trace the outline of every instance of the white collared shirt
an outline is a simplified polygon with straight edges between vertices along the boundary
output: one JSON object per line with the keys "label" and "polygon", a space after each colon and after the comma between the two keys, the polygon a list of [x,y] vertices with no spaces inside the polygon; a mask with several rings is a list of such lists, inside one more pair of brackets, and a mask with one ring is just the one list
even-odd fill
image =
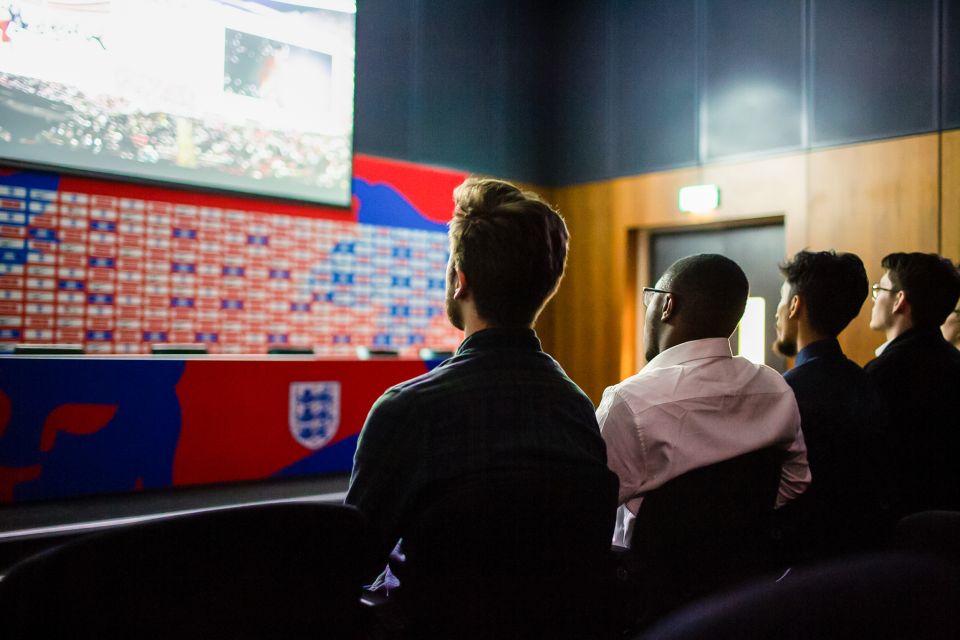
{"label": "white collared shirt", "polygon": [[875,356],[878,357],[882,354],[889,344],[890,344],[891,340],[887,340],[875,349]]}
{"label": "white collared shirt", "polygon": [[781,446],[788,454],[782,468],[776,506],[780,506],[804,492],[811,479],[800,423],[800,417],[793,391],[775,370],[732,354],[728,340],[719,337],[686,342],[663,351],[638,373],[605,390],[596,415],[607,447],[608,465],[619,476],[619,504],[614,544],[629,547],[634,519],[645,493],[688,471],[774,445]]}

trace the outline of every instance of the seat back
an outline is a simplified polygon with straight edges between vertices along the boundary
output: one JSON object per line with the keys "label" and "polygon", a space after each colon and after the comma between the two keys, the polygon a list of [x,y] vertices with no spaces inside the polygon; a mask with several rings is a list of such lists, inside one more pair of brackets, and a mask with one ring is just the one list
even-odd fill
{"label": "seat back", "polygon": [[368,574],[372,558],[364,518],[353,507],[299,503],[233,508],[177,517],[110,530],[80,538],[19,562],[0,582],[0,616],[4,621],[5,637],[110,637],[245,638],[354,637],[360,613],[359,597],[363,580]]}
{"label": "seat back", "polygon": [[897,523],[894,533],[894,545],[901,550],[934,555],[952,564],[955,568],[960,569],[960,511],[927,511],[912,514],[903,518]]}
{"label": "seat back", "polygon": [[638,583],[640,605],[652,616],[657,616],[697,597],[755,575],[769,568],[770,546],[769,533],[784,454],[781,449],[769,447],[690,471],[646,494],[639,510],[631,543],[630,560],[631,572]]}
{"label": "seat back", "polygon": [[404,606],[415,614],[414,635],[433,637],[528,637],[596,637],[595,629],[608,623],[602,610],[613,582],[610,548],[617,498],[617,479],[608,469],[601,467],[558,467],[551,469],[499,469],[445,483],[426,493],[412,511],[403,532],[403,548],[408,561],[399,574]]}
{"label": "seat back", "polygon": [[777,583],[753,582],[693,604],[662,620],[639,637],[645,640],[789,640],[869,638],[876,640],[951,640],[957,638],[960,627],[960,584],[955,573],[932,557],[912,554],[889,553],[847,558],[809,567],[789,575]]}

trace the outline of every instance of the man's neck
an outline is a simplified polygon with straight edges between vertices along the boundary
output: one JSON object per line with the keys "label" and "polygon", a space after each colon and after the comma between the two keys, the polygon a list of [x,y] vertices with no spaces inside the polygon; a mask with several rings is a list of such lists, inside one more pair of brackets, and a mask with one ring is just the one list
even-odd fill
{"label": "man's neck", "polygon": [[723,336],[701,335],[696,335],[670,325],[664,325],[659,344],[661,353],[672,347],[697,340],[716,338],[723,338]]}
{"label": "man's neck", "polygon": [[476,316],[464,318],[464,339],[465,339],[478,332],[487,329],[495,327],[496,326]]}
{"label": "man's neck", "polygon": [[[464,334],[465,339],[478,332],[483,330],[495,328],[501,328],[501,325],[488,321],[480,316],[471,308],[463,306]],[[532,321],[529,325],[522,325],[523,328],[531,329],[535,326]]]}
{"label": "man's neck", "polygon": [[891,326],[885,330],[885,334],[888,342],[891,341],[910,330],[913,326],[912,322],[906,318],[900,318],[895,320]]}
{"label": "man's neck", "polygon": [[798,352],[802,350],[811,344],[827,339],[834,338],[836,337],[822,334],[816,331],[811,327],[801,322],[798,326],[797,339],[797,348]]}

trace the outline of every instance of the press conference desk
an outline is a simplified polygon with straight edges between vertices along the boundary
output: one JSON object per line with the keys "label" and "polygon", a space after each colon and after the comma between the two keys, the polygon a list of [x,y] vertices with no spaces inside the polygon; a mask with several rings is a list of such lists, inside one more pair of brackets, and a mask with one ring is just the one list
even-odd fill
{"label": "press conference desk", "polygon": [[0,541],[48,536],[185,511],[275,500],[342,501],[359,431],[372,404],[387,387],[425,372],[437,362],[401,359],[320,359],[309,356],[42,356],[3,355],[0,364]]}

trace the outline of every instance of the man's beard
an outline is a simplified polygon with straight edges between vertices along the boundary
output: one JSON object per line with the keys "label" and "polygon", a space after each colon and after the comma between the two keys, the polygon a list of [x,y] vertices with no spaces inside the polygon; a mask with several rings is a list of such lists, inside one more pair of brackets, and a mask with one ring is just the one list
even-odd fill
{"label": "man's beard", "polygon": [[445,305],[445,309],[449,322],[456,328],[463,331],[465,327],[462,312],[458,303],[454,298],[454,291],[456,283],[456,271],[451,269],[448,273],[448,280],[446,290]]}
{"label": "man's beard", "polygon": [[647,347],[645,351],[645,358],[648,363],[655,358],[660,353],[658,345],[654,344]]}
{"label": "man's beard", "polygon": [[797,353],[797,344],[795,340],[785,338],[781,339],[775,340],[772,347],[775,352],[785,357],[794,357]]}
{"label": "man's beard", "polygon": [[[644,356],[647,363],[655,358],[660,353],[659,340],[659,324],[653,324],[645,328],[644,336],[645,346]],[[657,321],[651,321],[655,323]]]}

